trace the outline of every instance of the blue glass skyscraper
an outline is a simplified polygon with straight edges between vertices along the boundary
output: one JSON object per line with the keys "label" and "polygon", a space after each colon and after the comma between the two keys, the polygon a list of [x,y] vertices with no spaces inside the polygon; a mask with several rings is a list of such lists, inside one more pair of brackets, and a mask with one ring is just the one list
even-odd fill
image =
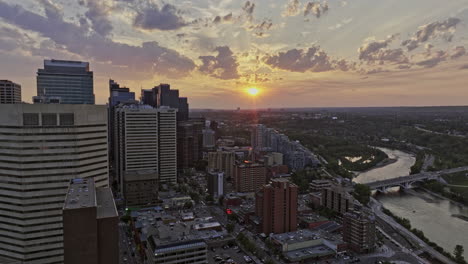
{"label": "blue glass skyscraper", "polygon": [[63,104],[95,104],[95,97],[93,87],[93,72],[89,70],[89,62],[55,60],[51,60],[44,60],[44,69],[38,69],[37,76],[37,94],[39,97],[54,98],[59,100]]}

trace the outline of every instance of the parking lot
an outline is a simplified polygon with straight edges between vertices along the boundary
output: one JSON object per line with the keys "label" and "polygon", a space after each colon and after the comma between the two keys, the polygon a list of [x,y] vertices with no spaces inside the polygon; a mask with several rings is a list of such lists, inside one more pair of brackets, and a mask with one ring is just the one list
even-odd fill
{"label": "parking lot", "polygon": [[[248,254],[246,254],[236,247],[231,247],[226,249],[222,248],[214,248],[214,251],[210,249],[208,252],[208,263],[213,264],[223,264],[232,263],[243,264],[247,262],[243,258]],[[215,260],[215,256],[218,256],[224,260]],[[229,258],[233,260],[230,263],[227,259]]]}

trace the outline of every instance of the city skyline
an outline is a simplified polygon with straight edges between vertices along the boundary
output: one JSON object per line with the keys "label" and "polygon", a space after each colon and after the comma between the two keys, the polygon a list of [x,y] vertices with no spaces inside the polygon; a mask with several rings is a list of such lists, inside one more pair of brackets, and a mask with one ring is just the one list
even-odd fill
{"label": "city skyline", "polygon": [[[140,88],[149,89],[160,83],[167,83],[191,99],[192,108],[272,108],[295,107],[464,105],[468,92],[466,88],[468,65],[465,47],[468,43],[468,1],[456,0],[445,3],[433,0],[404,2],[400,0],[390,0],[378,5],[369,0],[349,1],[238,1],[228,0],[220,1],[198,0],[189,5],[180,1],[165,2],[145,0],[133,1],[67,1],[63,0],[23,1],[19,4],[12,0],[0,0],[0,51],[2,79],[8,79],[22,86],[23,100],[30,101],[36,90],[35,74],[45,59],[55,59],[88,61],[95,76],[96,103],[103,104],[107,101],[108,80],[112,78],[140,95]],[[259,89],[258,96],[251,96],[247,93],[252,86]]]}

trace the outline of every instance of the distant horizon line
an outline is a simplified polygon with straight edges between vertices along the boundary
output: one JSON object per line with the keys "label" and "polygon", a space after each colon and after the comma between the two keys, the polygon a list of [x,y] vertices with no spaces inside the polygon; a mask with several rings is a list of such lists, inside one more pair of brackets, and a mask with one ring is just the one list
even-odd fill
{"label": "distant horizon line", "polygon": [[[301,109],[360,109],[365,108],[363,109],[378,108],[382,109],[385,108],[451,108],[464,107],[468,107],[468,105],[426,105],[422,106],[336,106],[332,107],[332,106],[326,107],[328,106],[318,107],[277,107],[273,108],[269,107],[263,108],[239,108],[240,111],[257,110],[283,110],[290,109],[288,110]],[[233,108],[190,108],[190,111],[194,110],[195,111],[217,110],[232,111],[236,111],[239,109]]]}

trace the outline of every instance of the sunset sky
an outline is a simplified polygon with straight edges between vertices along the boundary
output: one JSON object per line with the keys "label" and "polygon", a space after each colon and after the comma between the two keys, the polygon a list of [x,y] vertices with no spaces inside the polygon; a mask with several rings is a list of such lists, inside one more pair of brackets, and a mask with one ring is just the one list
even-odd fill
{"label": "sunset sky", "polygon": [[[326,1],[284,0],[172,0],[0,0],[0,79],[8,79],[23,85],[23,101],[31,101],[31,96],[36,94],[36,71],[43,66],[43,59],[65,59],[89,61],[94,72],[96,103],[106,103],[108,95],[108,79],[111,78],[139,94],[141,88],[151,88],[160,83],[168,83],[183,96],[187,96],[192,108],[312,107],[339,106],[468,105],[468,0],[330,0]],[[261,92],[254,97],[245,91],[254,86]]]}

